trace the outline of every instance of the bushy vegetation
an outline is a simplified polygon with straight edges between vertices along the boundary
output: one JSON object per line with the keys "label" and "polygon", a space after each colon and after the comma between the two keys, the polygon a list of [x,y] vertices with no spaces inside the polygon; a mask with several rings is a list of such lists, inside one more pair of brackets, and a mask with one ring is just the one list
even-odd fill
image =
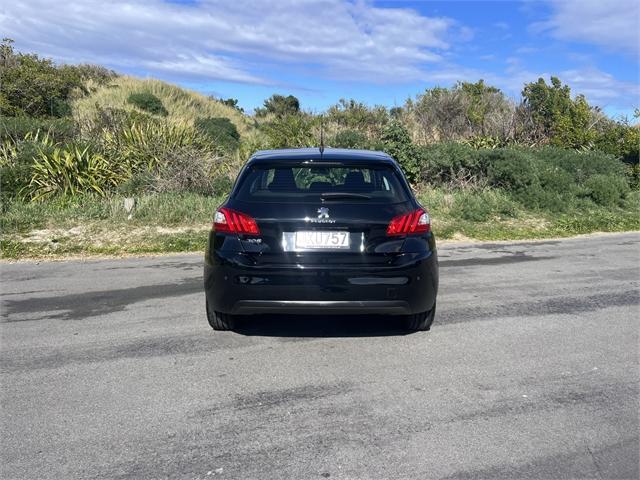
{"label": "bushy vegetation", "polygon": [[292,95],[284,96],[276,94],[265,100],[263,108],[256,108],[255,113],[257,117],[265,117],[269,115],[273,115],[277,117],[280,117],[288,115],[296,114],[300,112],[300,107],[299,100]]}
{"label": "bushy vegetation", "polygon": [[0,46],[0,108],[0,116],[61,117],[69,115],[71,111],[70,103],[72,99],[90,93],[90,84],[105,84],[115,77],[115,73],[99,66],[91,65],[55,65],[51,60],[41,58],[36,54],[26,54],[15,52],[12,45],[12,40],[4,38]]}
{"label": "bushy vegetation", "polygon": [[204,118],[200,118],[195,121],[195,125],[196,129],[209,138],[215,145],[219,146],[222,152],[231,153],[238,148],[240,140],[240,135],[236,127],[228,118],[222,117],[208,117]]}
{"label": "bushy vegetation", "polygon": [[240,113],[244,113],[244,108],[240,107],[238,99],[232,98],[222,99],[218,99],[214,97],[209,97],[219,102],[224,105],[231,107],[235,109]]}
{"label": "bushy vegetation", "polygon": [[150,92],[141,92],[137,93],[131,93],[126,101],[144,111],[155,115],[166,116],[168,115],[168,111],[164,106],[159,98]]}
{"label": "bushy vegetation", "polygon": [[[0,188],[3,228],[13,236],[27,228],[84,222],[138,222],[161,225],[171,202],[179,213],[191,205],[196,209],[179,220],[197,229],[209,221],[213,204],[227,193],[240,166],[257,149],[317,146],[322,132],[325,146],[383,150],[396,158],[425,205],[433,211],[440,237],[459,233],[480,238],[526,237],[603,230],[638,228],[640,129],[624,119],[611,120],[580,95],[573,97],[568,87],[554,77],[525,84],[519,103],[505,96],[499,89],[483,82],[461,82],[449,88],[431,87],[399,107],[369,106],[351,99],[342,99],[319,115],[304,111],[296,97],[273,94],[252,117],[244,114],[236,99],[214,99],[155,80],[143,80],[118,75],[97,65],[59,66],[34,54],[17,53],[8,39],[0,45]],[[157,244],[167,249],[191,248],[205,241],[191,233],[174,245],[166,239]],[[124,195],[138,199],[133,220],[127,220],[120,203]],[[81,251],[96,251],[85,244]],[[16,253],[23,247],[12,244]]]}

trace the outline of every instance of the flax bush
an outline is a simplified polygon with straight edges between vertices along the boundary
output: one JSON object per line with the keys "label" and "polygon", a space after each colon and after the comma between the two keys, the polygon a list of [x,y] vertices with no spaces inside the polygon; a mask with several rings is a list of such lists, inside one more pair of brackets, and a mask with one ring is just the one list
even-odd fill
{"label": "flax bush", "polygon": [[63,147],[55,147],[50,153],[40,149],[33,163],[31,179],[27,187],[27,195],[34,200],[42,200],[56,195],[69,196],[92,192],[103,195],[108,191],[126,178],[126,173],[106,160],[104,156],[94,150],[92,145],[70,144]]}

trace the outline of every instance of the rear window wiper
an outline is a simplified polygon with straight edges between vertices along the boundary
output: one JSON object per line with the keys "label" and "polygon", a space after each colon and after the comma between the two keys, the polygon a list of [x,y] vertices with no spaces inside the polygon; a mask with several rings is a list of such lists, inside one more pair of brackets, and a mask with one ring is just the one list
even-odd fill
{"label": "rear window wiper", "polygon": [[372,199],[370,195],[361,194],[357,193],[341,192],[325,192],[320,194],[321,200],[330,199],[360,199],[367,200]]}

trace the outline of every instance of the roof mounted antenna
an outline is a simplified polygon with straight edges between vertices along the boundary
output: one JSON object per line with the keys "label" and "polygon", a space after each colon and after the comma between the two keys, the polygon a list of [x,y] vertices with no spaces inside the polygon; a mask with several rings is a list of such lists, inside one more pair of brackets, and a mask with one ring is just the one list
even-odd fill
{"label": "roof mounted antenna", "polygon": [[323,133],[324,119],[322,114],[320,117],[320,124],[321,122],[320,129],[320,145],[319,150],[322,158],[324,150],[324,131]]}

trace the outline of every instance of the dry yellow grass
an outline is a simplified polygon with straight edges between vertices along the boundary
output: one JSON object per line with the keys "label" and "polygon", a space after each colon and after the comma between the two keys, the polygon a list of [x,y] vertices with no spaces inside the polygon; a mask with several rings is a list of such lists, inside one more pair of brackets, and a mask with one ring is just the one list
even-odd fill
{"label": "dry yellow grass", "polygon": [[127,102],[129,94],[147,91],[152,93],[162,100],[163,104],[169,113],[167,118],[171,121],[186,122],[192,124],[195,119],[203,117],[225,117],[235,124],[240,134],[244,134],[252,129],[250,121],[243,114],[232,108],[211,99],[199,93],[189,90],[155,79],[143,79],[127,76],[117,77],[110,85],[96,87],[94,92],[88,96],[74,101],[74,115],[81,123],[88,118],[92,117],[96,110],[96,106],[135,110],[137,108]]}

